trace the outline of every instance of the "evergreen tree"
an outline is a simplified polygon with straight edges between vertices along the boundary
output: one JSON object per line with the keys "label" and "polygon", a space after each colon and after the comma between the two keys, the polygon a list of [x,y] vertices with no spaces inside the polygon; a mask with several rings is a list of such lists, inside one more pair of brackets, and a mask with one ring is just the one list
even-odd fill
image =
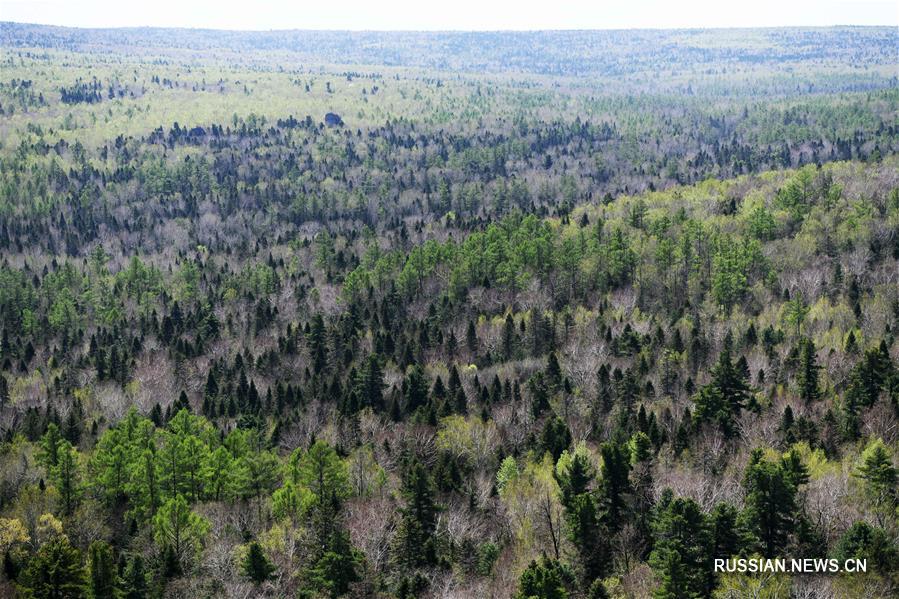
{"label": "evergreen tree", "polygon": [[295,452],[291,459],[293,481],[311,493],[307,515],[308,521],[313,532],[313,555],[317,560],[322,556],[342,525],[340,518],[343,501],[350,495],[347,467],[333,448],[323,441],[317,441],[305,452]]}
{"label": "evergreen tree", "polygon": [[762,554],[767,557],[774,557],[782,554],[788,543],[795,526],[797,509],[796,498],[797,493],[796,476],[782,463],[773,463],[763,459],[761,450],[753,450],[744,478],[744,485],[746,508],[746,519],[754,535],[758,538]]}
{"label": "evergreen tree", "polygon": [[4,408],[9,402],[10,397],[7,379],[4,375],[0,374],[0,409]]}
{"label": "evergreen tree", "polygon": [[103,541],[93,541],[89,548],[89,595],[94,599],[115,599],[121,596],[118,586],[118,579],[115,562],[113,558],[112,549],[109,544]]}
{"label": "evergreen tree", "polygon": [[138,554],[129,558],[123,571],[122,576],[122,599],[144,599],[149,596],[149,591],[147,581],[147,575],[144,568],[144,564],[142,556]]}
{"label": "evergreen tree", "polygon": [[361,557],[351,546],[348,533],[344,530],[340,529],[334,531],[325,552],[318,558],[310,569],[309,576],[314,587],[327,591],[331,598],[336,598],[346,594],[350,588],[350,584],[359,580],[358,568]]}
{"label": "evergreen tree", "polygon": [[60,495],[64,514],[71,515],[78,503],[82,493],[78,453],[67,440],[59,440],[57,450],[57,464],[52,470],[52,477]]}
{"label": "evergreen tree", "polygon": [[516,337],[514,321],[511,313],[506,315],[502,335],[502,349],[503,357],[506,361],[512,359],[516,349]]}
{"label": "evergreen tree", "polygon": [[893,464],[889,450],[881,439],[876,439],[870,443],[861,456],[861,463],[856,470],[856,476],[863,481],[865,495],[876,510],[882,525],[884,515],[894,514],[896,508],[899,504],[899,487],[896,482],[899,478],[899,472]]}
{"label": "evergreen tree", "polygon": [[604,512],[603,520],[608,528],[614,532],[621,527],[627,504],[627,496],[630,491],[629,479],[630,465],[630,454],[626,447],[613,442],[602,444],[600,449],[601,457],[601,482],[599,491],[600,505]]}
{"label": "evergreen tree", "polygon": [[818,373],[821,367],[817,364],[816,351],[815,346],[812,340],[805,338],[800,341],[799,364],[797,378],[800,398],[808,404],[819,399],[821,395],[819,384],[819,378]]}
{"label": "evergreen tree", "polygon": [[168,571],[173,574],[183,572],[183,567],[194,554],[200,550],[203,540],[209,529],[209,523],[202,517],[191,511],[182,494],[170,499],[160,507],[153,519],[153,525],[154,537],[159,548],[165,559],[169,564]]}
{"label": "evergreen tree", "polygon": [[567,576],[563,566],[557,560],[551,560],[543,556],[540,562],[532,561],[524,571],[519,580],[519,587],[514,599],[568,599],[569,595],[564,583]]}
{"label": "evergreen tree", "polygon": [[713,587],[712,547],[713,543],[705,515],[695,502],[686,498],[674,498],[670,490],[666,490],[659,502],[653,524],[655,543],[649,560],[662,579],[662,584],[655,596],[660,597],[680,597],[709,596]]}
{"label": "evergreen tree", "polygon": [[87,579],[80,551],[71,545],[65,535],[57,535],[42,544],[37,552],[20,575],[18,584],[25,595],[37,599],[79,599],[86,597],[88,590]]}
{"label": "evergreen tree", "polygon": [[734,434],[735,418],[739,416],[741,409],[745,407],[750,396],[750,390],[747,382],[731,360],[730,343],[727,342],[719,357],[718,361],[712,370],[712,380],[708,385],[704,385],[694,399],[696,404],[695,417],[699,422],[713,422],[728,438]]}
{"label": "evergreen tree", "polygon": [[406,405],[407,412],[410,414],[414,413],[417,409],[425,406],[428,402],[429,385],[423,369],[420,365],[416,364],[409,368],[404,384]]}
{"label": "evergreen tree", "polygon": [[327,342],[325,325],[321,313],[316,313],[313,317],[309,332],[306,337],[314,373],[319,374],[324,370],[327,360]]}
{"label": "evergreen tree", "polygon": [[842,564],[848,559],[865,559],[875,570],[884,575],[891,576],[899,575],[899,547],[893,539],[881,528],[872,526],[865,522],[855,522],[839,540],[835,552],[835,556]]}
{"label": "evergreen tree", "polygon": [[541,434],[541,451],[550,453],[553,458],[553,461],[557,461],[564,451],[571,447],[572,438],[570,430],[563,420],[557,416],[553,416],[547,420]]}
{"label": "evergreen tree", "polygon": [[383,377],[383,372],[381,367],[380,358],[375,354],[371,354],[367,358],[359,379],[358,388],[358,392],[362,405],[370,407],[378,412],[384,410],[383,390],[384,386]]}
{"label": "evergreen tree", "polygon": [[426,468],[417,460],[413,460],[406,470],[403,480],[401,493],[406,505],[400,510],[401,519],[397,535],[396,551],[399,562],[409,567],[436,564],[438,559],[435,533],[437,521],[437,515],[441,508],[436,502],[434,485]]}
{"label": "evergreen tree", "polygon": [[251,580],[254,584],[258,585],[270,579],[275,571],[275,567],[265,554],[258,542],[254,541],[249,544],[246,555],[241,565],[243,575]]}
{"label": "evergreen tree", "polygon": [[553,472],[560,487],[561,501],[565,509],[566,532],[569,539],[577,550],[581,576],[586,585],[598,578],[604,577],[608,572],[611,559],[611,548],[608,542],[610,536],[600,521],[598,502],[592,486],[595,472],[589,462],[589,456],[585,451],[577,450],[572,454],[564,453]]}
{"label": "evergreen tree", "polygon": [[713,545],[711,553],[714,558],[728,559],[734,556],[743,554],[749,543],[749,536],[743,527],[738,510],[733,506],[727,503],[718,503],[709,516],[709,527]]}

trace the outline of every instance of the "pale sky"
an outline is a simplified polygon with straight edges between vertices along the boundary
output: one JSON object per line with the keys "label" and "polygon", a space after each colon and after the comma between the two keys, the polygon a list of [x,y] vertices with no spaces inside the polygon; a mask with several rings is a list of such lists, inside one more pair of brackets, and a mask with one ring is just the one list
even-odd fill
{"label": "pale sky", "polygon": [[899,0],[541,0],[315,0],[155,0],[150,2],[141,0],[0,0],[0,20],[83,27],[121,27],[152,26],[252,30],[287,29],[394,30],[497,30],[654,28],[867,25],[899,26]]}

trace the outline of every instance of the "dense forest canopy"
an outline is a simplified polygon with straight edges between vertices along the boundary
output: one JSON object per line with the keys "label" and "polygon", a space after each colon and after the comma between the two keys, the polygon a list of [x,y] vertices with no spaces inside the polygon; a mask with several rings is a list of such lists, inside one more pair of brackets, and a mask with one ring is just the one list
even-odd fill
{"label": "dense forest canopy", "polygon": [[[0,23],[0,552],[0,594],[33,597],[287,596],[314,597],[891,597],[899,590],[899,342],[899,101],[894,28],[481,33],[232,32],[154,29],[90,30]],[[713,560],[737,557],[867,559],[868,572],[815,575],[716,573]]]}

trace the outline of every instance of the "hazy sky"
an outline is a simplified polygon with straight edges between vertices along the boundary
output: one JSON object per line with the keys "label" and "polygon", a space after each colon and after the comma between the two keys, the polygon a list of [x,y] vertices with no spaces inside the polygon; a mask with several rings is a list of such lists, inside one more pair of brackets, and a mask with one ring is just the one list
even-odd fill
{"label": "hazy sky", "polygon": [[87,27],[157,26],[231,29],[484,30],[734,27],[850,24],[855,25],[899,25],[899,0],[543,0],[538,2],[530,0],[246,0],[0,0],[0,20]]}

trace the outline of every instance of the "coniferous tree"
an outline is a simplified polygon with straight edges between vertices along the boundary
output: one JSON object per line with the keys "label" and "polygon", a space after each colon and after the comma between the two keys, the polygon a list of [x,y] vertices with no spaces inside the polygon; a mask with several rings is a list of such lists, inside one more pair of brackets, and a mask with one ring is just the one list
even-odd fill
{"label": "coniferous tree", "polygon": [[541,447],[542,451],[547,452],[553,457],[553,461],[557,461],[564,451],[571,447],[572,438],[570,430],[564,421],[557,416],[553,416],[547,420],[541,434]]}
{"label": "coniferous tree", "polygon": [[666,490],[659,502],[653,524],[655,542],[649,561],[661,576],[662,583],[655,597],[684,597],[709,596],[713,587],[712,548],[713,542],[705,515],[696,503],[686,498],[674,498],[670,490]]}
{"label": "coniferous tree", "polygon": [[560,499],[565,510],[566,534],[577,551],[581,577],[586,586],[596,579],[604,577],[608,572],[611,559],[611,548],[608,540],[610,536],[600,521],[599,505],[593,485],[595,472],[585,451],[576,450],[573,454],[564,454],[555,468],[554,474],[559,485],[561,494]]}
{"label": "coniferous tree", "polygon": [[627,496],[630,492],[629,478],[630,466],[630,453],[625,446],[612,442],[602,444],[600,449],[601,457],[601,482],[599,491],[600,505],[604,512],[603,521],[611,531],[617,531],[622,525],[627,505]]}
{"label": "coniferous tree", "polygon": [[122,574],[122,599],[145,599],[149,594],[149,588],[147,580],[147,574],[144,568],[144,564],[142,556],[138,554],[133,556],[128,559]]}
{"label": "coniferous tree", "polygon": [[382,411],[384,407],[383,390],[384,386],[383,377],[383,373],[379,357],[374,354],[370,354],[367,358],[363,369],[360,376],[358,394],[363,405],[370,407],[376,411]]}
{"label": "coniferous tree", "polygon": [[565,585],[568,574],[562,565],[556,560],[551,560],[543,556],[540,562],[532,561],[524,571],[519,580],[519,587],[514,599],[568,599],[569,595]]}
{"label": "coniferous tree", "polygon": [[861,463],[856,470],[856,476],[863,481],[865,494],[869,501],[875,507],[882,526],[884,523],[884,516],[895,512],[896,507],[899,506],[899,491],[897,485],[899,478],[899,471],[893,464],[889,450],[881,439],[875,439],[864,451],[861,458]]}
{"label": "coniferous tree", "polygon": [[63,535],[58,535],[44,542],[20,575],[18,585],[27,595],[39,599],[79,599],[85,596],[88,590],[87,579],[80,551],[71,545],[67,537]]}
{"label": "coniferous tree", "polygon": [[399,562],[407,567],[413,567],[436,564],[438,559],[437,550],[437,541],[434,535],[437,522],[437,515],[441,508],[436,502],[433,482],[426,468],[417,460],[413,460],[407,467],[403,480],[402,495],[405,501],[405,507],[401,508],[401,518],[395,545]]}
{"label": "coniferous tree", "polygon": [[258,542],[253,541],[248,546],[246,555],[243,560],[241,567],[243,575],[249,579],[255,584],[258,585],[270,579],[275,571],[275,567],[265,554]]}
{"label": "coniferous tree", "polygon": [[746,506],[746,519],[751,531],[758,539],[762,554],[767,557],[773,557],[782,554],[795,527],[798,507],[796,502],[797,494],[797,483],[803,479],[803,475],[784,463],[775,463],[763,459],[761,450],[753,450],[744,478],[744,486]]}
{"label": "coniferous tree", "polygon": [[819,384],[819,377],[818,373],[820,368],[817,363],[815,346],[812,340],[805,338],[800,341],[799,362],[797,380],[800,398],[808,404],[819,399],[821,395]]}
{"label": "coniferous tree", "polygon": [[712,380],[708,385],[704,385],[694,399],[696,405],[695,418],[700,422],[713,422],[728,438],[734,434],[735,419],[750,398],[750,390],[747,382],[731,360],[730,342],[726,342],[717,362],[712,371]]}
{"label": "coniferous tree", "polygon": [[428,403],[429,386],[423,369],[420,365],[416,364],[409,368],[404,384],[406,405],[407,412],[411,414]]}
{"label": "coniferous tree", "polygon": [[110,545],[103,541],[94,541],[89,548],[89,594],[94,599],[115,599],[121,596],[118,586],[118,578],[115,563]]}

